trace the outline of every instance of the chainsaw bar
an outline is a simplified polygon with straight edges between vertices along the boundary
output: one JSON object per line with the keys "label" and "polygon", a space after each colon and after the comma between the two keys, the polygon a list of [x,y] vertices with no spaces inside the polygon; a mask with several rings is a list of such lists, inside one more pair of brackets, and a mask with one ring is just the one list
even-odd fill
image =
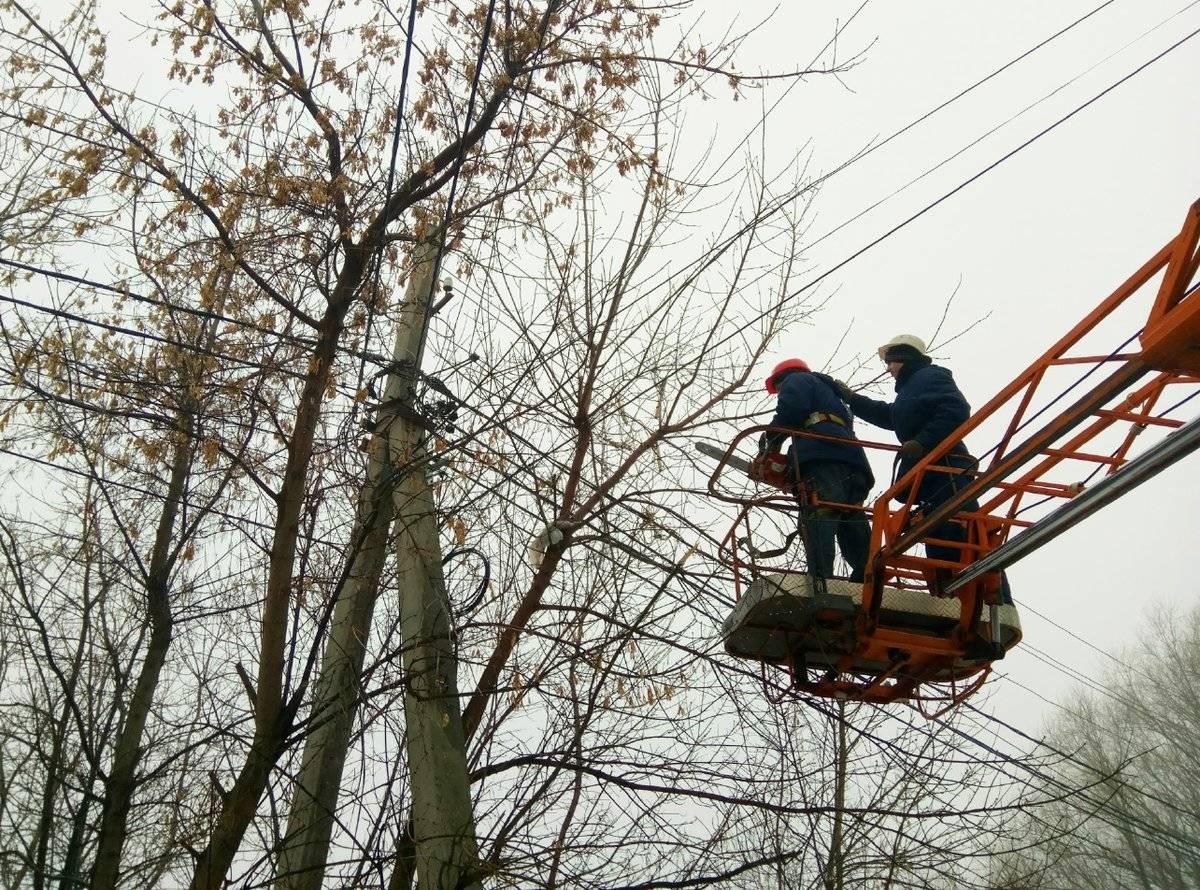
{"label": "chainsaw bar", "polygon": [[[724,459],[725,455],[725,449],[710,444],[706,442],[694,442],[695,446],[698,451],[703,454],[718,461]],[[730,456],[726,462],[727,465],[748,474],[750,469],[750,462],[736,456]]]}

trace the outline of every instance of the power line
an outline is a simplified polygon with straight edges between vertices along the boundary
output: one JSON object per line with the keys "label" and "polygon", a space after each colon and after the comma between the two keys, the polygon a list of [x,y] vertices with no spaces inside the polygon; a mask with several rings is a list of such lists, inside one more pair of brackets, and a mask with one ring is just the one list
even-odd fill
{"label": "power line", "polygon": [[[415,23],[417,0],[410,0],[410,6],[400,87],[395,112],[396,119],[393,129],[391,151],[381,213],[386,214],[392,191],[395,176],[412,51],[414,43]],[[386,239],[386,220],[384,218],[379,239],[379,247],[375,259],[372,291],[378,292],[381,278]],[[367,307],[365,332],[363,342],[364,349],[369,349],[372,325],[375,313],[372,300]],[[366,359],[365,354],[361,357],[355,391],[361,390],[365,371]]]}
{"label": "power line", "polygon": [[[1127,829],[1141,838],[1178,855],[1197,861],[1189,839],[1149,824],[1132,814],[1114,807],[1110,799],[1098,800],[1086,792],[1097,783],[1081,788],[1072,786],[1062,779],[1005,752],[986,742],[973,733],[939,718],[937,723],[947,731],[970,742],[981,750],[990,754],[1000,762],[1019,769],[1042,781],[1047,788],[1062,793],[1039,803],[1030,805],[1028,811],[1033,812],[1034,806],[1057,802],[1070,805],[1090,818],[1096,816],[1112,827],[1118,827],[1111,819],[1123,820]],[[906,730],[921,734],[936,742],[936,736],[931,730],[904,720],[896,713],[874,703],[874,710],[888,720],[896,722]],[[805,698],[803,702],[832,720],[843,722],[856,733],[863,734],[862,730],[852,724],[848,719],[833,713],[817,701]],[[989,767],[1024,786],[1029,784],[1002,767],[976,756],[971,762],[982,767]],[[1080,799],[1093,810],[1086,810],[1079,804]],[[1105,810],[1109,812],[1111,816],[1097,815]]]}
{"label": "power line", "polygon": [[[1164,826],[1151,823],[1129,811],[1115,806],[1110,800],[1098,803],[1080,791],[1081,799],[1108,811],[1114,818],[1125,821],[1127,827],[1137,828],[1139,836],[1162,848],[1200,864],[1194,840]],[[1011,731],[1027,741],[1051,751],[1061,758],[1094,773],[1101,782],[1110,782],[1119,787],[1134,792],[1176,811],[1195,819],[1196,814],[1179,808],[1176,804],[1144,790],[1124,779],[1118,778],[1118,773],[1108,773],[1044,742],[1030,737],[1016,728],[967,704],[966,707]],[[1027,766],[1021,767],[1042,780],[1066,788],[1070,787],[1064,779]],[[1008,758],[1015,764],[1022,764],[1015,758]],[[1104,820],[1112,827],[1121,829],[1108,820]],[[979,745],[979,739],[972,739]]]}
{"label": "power line", "polygon": [[1139,707],[1138,703],[1122,696],[1106,688],[1083,671],[1076,669],[1027,642],[1023,641],[1020,645],[1023,650],[1040,662],[1063,675],[1077,684],[1086,687],[1097,694],[1121,705],[1135,710]]}
{"label": "power line", "polygon": [[[818,182],[822,183],[845,170],[921,124],[928,119],[990,81],[1113,4],[1116,0],[1106,0],[1091,10],[1023,52],[1011,59],[895,131],[881,141],[872,144],[861,152],[849,158],[823,177],[819,177]],[[771,107],[772,112],[795,87],[794,81]],[[837,33],[849,26],[866,5],[865,1]],[[830,40],[809,65],[810,68],[838,36],[835,32],[835,37]],[[735,147],[735,151],[746,143],[748,135]],[[732,152],[726,159],[732,157]]]}
{"label": "power line", "polygon": [[930,203],[871,241],[796,291],[784,298],[783,302],[797,296],[815,285],[921,217],[1056,129],[1110,93],[1200,34],[1200,29],[1195,29],[1095,95],[1026,140]]}
{"label": "power line", "polygon": [[905,228],[1044,137],[1197,36],[1200,29],[1195,29],[1096,94],[952,188],[850,254],[794,291],[783,296],[766,309],[758,313],[734,331],[712,344],[710,348],[719,347],[739,336],[752,325],[761,321],[797,297],[813,288],[858,258]]}
{"label": "power line", "polygon": [[[1113,776],[1042,740],[1035,739],[1012,725],[968,703],[960,705],[970,711],[984,717],[1027,741],[1044,748],[1059,757],[1096,774],[1106,780],[1112,780]],[[987,744],[974,735],[952,725],[941,719],[936,719],[938,723],[960,736],[966,738],[990,753],[1029,772],[1045,781],[1054,783],[1064,788],[1068,787],[1062,780],[1048,775]],[[1141,788],[1125,779],[1118,780],[1121,786],[1139,794],[1191,818],[1200,819],[1200,814],[1181,808],[1176,804]],[[1165,832],[1173,841],[1190,845],[1191,840],[1155,826],[1149,825],[1128,813],[1114,808],[1108,802],[1099,805],[1107,808],[1120,818],[1134,820],[1143,829],[1149,828],[1152,834],[1157,831]],[[894,720],[900,720],[899,716],[878,705],[874,705],[875,710]],[[1178,848],[1161,844],[1159,845],[1178,853]],[[1160,843],[1150,835],[1142,834],[1144,838]],[[904,721],[899,721],[907,728],[916,728]]]}
{"label": "power line", "polygon": [[[121,298],[189,315],[204,320],[215,321],[251,330],[308,348],[316,345],[316,339],[284,332],[246,320],[234,318],[217,312],[185,305],[162,298],[150,297],[127,288],[104,283],[89,278],[0,257],[0,265],[115,295]],[[370,356],[375,361],[387,361],[383,356]],[[360,353],[346,349],[350,354],[357,357]]]}
{"label": "power line", "polygon": [[[1196,5],[1200,0],[1193,0],[1188,4],[1111,53],[1056,87],[1048,93],[987,130],[955,152],[919,174],[812,241],[806,243],[806,248],[811,249],[915,184],[943,167],[1001,129],[1102,65]],[[1098,12],[1109,4],[1104,3],[1042,43],[1039,47],[1052,40]],[[861,159],[915,124],[911,124],[855,159]],[[1031,50],[971,87],[968,91],[1026,56],[1035,50]],[[942,108],[952,100],[948,101],[934,110]],[[924,120],[927,115],[914,123]]]}
{"label": "power line", "polygon": [[[1050,786],[1057,787],[1070,794],[1070,798],[1064,798],[1064,802],[1071,802],[1076,796],[1096,808],[1098,813],[1102,808],[1112,814],[1112,818],[1124,820],[1128,829],[1136,828],[1142,838],[1181,857],[1200,863],[1191,838],[1186,838],[1161,826],[1153,825],[1132,814],[1116,808],[1108,801],[1097,801],[1080,788],[1074,788],[1062,779],[1049,774],[985,742],[975,735],[939,718],[938,723],[954,734],[968,740],[985,751],[1026,772]],[[877,706],[877,710],[895,719],[899,717]],[[1118,826],[1101,815],[1101,820],[1120,831]]]}
{"label": "power line", "polygon": [[[0,453],[31,463],[70,474],[95,482],[129,491],[133,493],[159,500],[166,499],[162,493],[117,480],[91,469],[85,470],[0,446]],[[273,531],[273,526],[242,516],[236,516],[213,507],[197,505],[185,499],[182,504],[218,516],[235,524],[244,524],[268,531]]]}
{"label": "power line", "polygon": [[937,113],[996,77],[1097,14],[1112,4],[1116,0],[1106,0],[1083,15],[978,80],[893,133],[885,139],[873,145],[861,154],[854,159],[860,160],[907,132]]}
{"label": "power line", "polygon": [[257,368],[266,371],[274,371],[302,380],[304,376],[281,367],[271,367],[244,359],[239,359],[194,343],[187,343],[147,331],[135,329],[85,317],[68,311],[42,305],[8,295],[0,294],[0,301],[46,314],[62,319],[101,329],[109,332],[146,340],[164,345],[187,352],[191,352],[215,358],[234,366]]}
{"label": "power line", "polygon": [[[1042,739],[1032,737],[1018,728],[996,716],[978,708],[965,701],[962,705],[972,712],[1003,728],[1024,740],[1043,748],[1064,759],[1084,769],[1106,778],[1113,778],[1094,765],[1058,748]],[[1125,788],[1190,818],[1200,823],[1200,812],[1181,807],[1176,803],[1143,789],[1122,778],[1119,783]]]}
{"label": "power line", "polygon": [[1094,651],[1104,656],[1115,663],[1133,672],[1142,673],[1107,650],[1097,645],[1060,624],[1044,613],[1037,610],[1024,600],[1014,600],[1015,604],[1023,611],[1030,612]]}

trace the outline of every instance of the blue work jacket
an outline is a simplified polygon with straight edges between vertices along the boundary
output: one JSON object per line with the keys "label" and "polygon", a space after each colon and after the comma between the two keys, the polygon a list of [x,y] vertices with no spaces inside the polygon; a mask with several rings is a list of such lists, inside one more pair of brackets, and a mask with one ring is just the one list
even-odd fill
{"label": "blue work jacket", "polygon": [[[779,384],[777,407],[770,426],[798,429],[851,441],[839,442],[800,436],[792,436],[789,452],[789,465],[795,466],[814,461],[834,461],[848,464],[862,470],[871,486],[874,479],[863,448],[854,442],[851,415],[833,387],[831,379],[825,375],[811,372],[794,371],[783,377]],[[783,435],[768,435],[764,437],[768,447],[782,444]],[[827,419],[828,415],[838,417],[842,423]]]}
{"label": "blue work jacket", "polygon": [[[948,369],[932,364],[914,367],[905,367],[895,383],[896,399],[889,403],[854,393],[848,403],[857,416],[876,426],[894,431],[899,442],[918,441],[927,453],[943,441],[970,416],[971,409]],[[959,443],[950,454],[935,463],[962,468],[972,468],[974,463],[963,444]],[[918,492],[918,500],[928,500],[932,491],[945,485],[944,473],[928,473]],[[914,466],[917,460],[901,460],[897,473],[901,476]]]}

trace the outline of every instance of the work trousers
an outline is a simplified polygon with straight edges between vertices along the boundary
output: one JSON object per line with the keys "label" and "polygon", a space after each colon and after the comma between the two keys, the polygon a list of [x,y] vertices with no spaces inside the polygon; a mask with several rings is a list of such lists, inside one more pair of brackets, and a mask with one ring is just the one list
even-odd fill
{"label": "work trousers", "polygon": [[798,493],[800,500],[799,526],[810,574],[823,578],[832,578],[835,555],[835,539],[851,571],[850,580],[862,582],[867,561],[871,534],[870,524],[864,511],[811,505],[804,491],[814,492],[820,500],[861,506],[869,493],[870,484],[865,473],[857,467],[838,461],[809,461],[793,468],[793,474],[800,482]]}
{"label": "work trousers", "polygon": [[[949,474],[932,472],[927,474],[926,481],[921,490],[921,506],[924,513],[929,514],[949,500],[960,490],[966,487],[974,478],[973,473]],[[967,543],[968,537],[966,522],[952,518],[931,530],[930,537],[952,542]],[[956,547],[925,543],[925,551],[930,558],[963,563],[969,555]],[[974,470],[974,459],[968,456],[951,453],[946,461],[950,465],[966,470]],[[1011,592],[1006,574],[1001,571],[1001,603],[1012,603]],[[979,510],[980,506],[976,498],[970,498],[960,507],[963,512],[974,512]]]}

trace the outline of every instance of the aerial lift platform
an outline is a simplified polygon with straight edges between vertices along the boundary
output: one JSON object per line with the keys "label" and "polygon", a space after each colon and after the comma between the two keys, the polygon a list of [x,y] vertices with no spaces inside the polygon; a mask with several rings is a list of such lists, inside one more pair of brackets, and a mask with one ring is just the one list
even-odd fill
{"label": "aerial lift platform", "polygon": [[[1200,260],[1200,200],[1189,208],[1182,229],[1133,275],[903,477],[896,480],[869,506],[825,504],[869,511],[873,531],[865,582],[814,578],[781,551],[756,549],[755,539],[797,525],[801,497],[815,506],[822,502],[789,484],[781,464],[767,469],[758,483],[750,483],[742,453],[751,453],[762,431],[822,438],[808,431],[758,426],[743,431],[724,449],[701,443],[697,447],[718,461],[707,485],[710,495],[735,507],[735,519],[718,555],[731,572],[737,601],[722,630],[727,652],[787,673],[789,693],[876,702],[915,700],[919,706],[951,707],[981,687],[993,663],[1021,641],[1021,628],[1015,605],[1001,602],[1000,571],[1200,447],[1200,417],[1186,422],[1177,415],[1200,391],[1200,295],[1196,281]],[[984,427],[1003,432],[972,473],[934,464],[953,447]],[[945,504],[924,514],[913,500],[926,473],[965,472],[971,477]],[[917,544],[939,543],[930,533],[948,520],[965,524],[967,543],[943,542],[960,549],[960,561],[936,560],[917,552]],[[1094,344],[1122,324],[1119,347],[1097,353]],[[859,440],[866,449],[896,452],[897,444]],[[1140,437],[1152,429],[1154,443],[1138,449]],[[1080,375],[1060,391],[1061,374]],[[974,499],[979,510],[963,510]]]}

